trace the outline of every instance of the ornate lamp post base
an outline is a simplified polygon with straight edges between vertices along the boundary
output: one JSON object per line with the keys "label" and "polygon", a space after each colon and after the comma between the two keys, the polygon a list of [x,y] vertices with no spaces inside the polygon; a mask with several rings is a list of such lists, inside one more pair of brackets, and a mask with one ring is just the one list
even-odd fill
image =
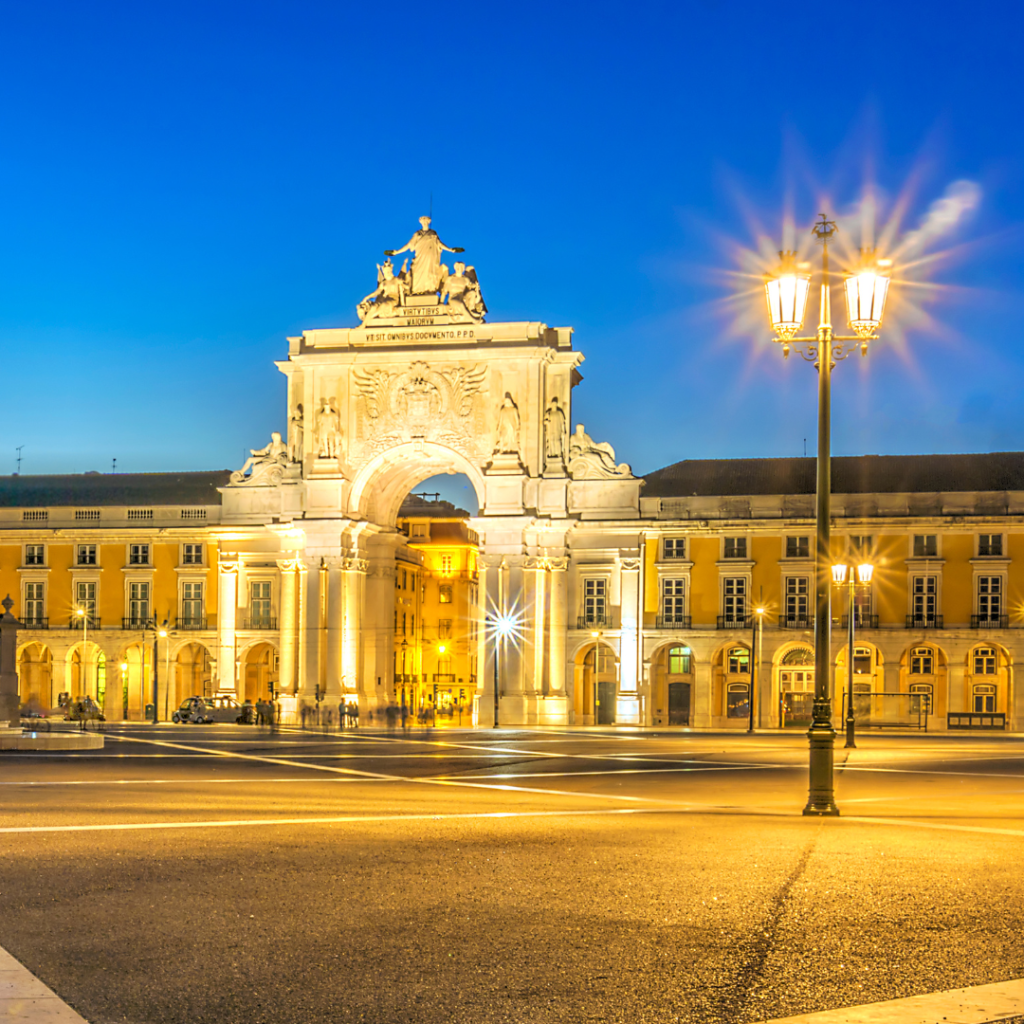
{"label": "ornate lamp post base", "polygon": [[807,734],[809,742],[809,790],[808,801],[803,811],[804,816],[839,816],[840,812],[834,801],[833,786],[834,743],[837,733],[828,721],[821,722],[814,720]]}

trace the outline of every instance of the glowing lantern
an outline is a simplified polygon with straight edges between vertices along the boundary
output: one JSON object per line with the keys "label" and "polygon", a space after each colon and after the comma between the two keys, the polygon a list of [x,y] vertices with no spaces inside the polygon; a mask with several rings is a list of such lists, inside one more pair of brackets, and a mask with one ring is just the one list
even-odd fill
{"label": "glowing lantern", "polygon": [[869,337],[877,331],[881,324],[890,278],[891,260],[876,260],[871,252],[863,251],[861,267],[845,279],[845,285],[850,326],[858,337]]}
{"label": "glowing lantern", "polygon": [[809,289],[810,275],[797,267],[794,261],[796,253],[780,251],[780,267],[776,274],[766,279],[765,288],[770,321],[777,336],[786,339],[792,338],[799,330],[803,324]]}

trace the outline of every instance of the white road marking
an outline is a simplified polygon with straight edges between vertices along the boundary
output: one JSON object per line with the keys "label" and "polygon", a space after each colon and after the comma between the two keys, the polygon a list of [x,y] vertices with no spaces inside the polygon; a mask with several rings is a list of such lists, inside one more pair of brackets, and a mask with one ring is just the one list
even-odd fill
{"label": "white road marking", "polygon": [[951,1024],[988,1024],[1024,1013],[1024,980],[1014,980],[998,983],[959,989],[845,1008],[817,1012],[760,1022],[760,1024],[930,1024],[947,1021]]}
{"label": "white road marking", "polygon": [[1014,836],[1020,837],[1024,835],[1024,829],[1010,829],[993,827],[969,825],[961,825],[933,822],[926,822],[903,818],[885,818],[851,815],[834,819],[841,822],[853,822],[884,825],[971,833]]}
{"label": "white road marking", "polygon": [[26,1024],[88,1024],[85,1020],[15,958],[5,950],[0,947],[0,1021],[22,1022]]}

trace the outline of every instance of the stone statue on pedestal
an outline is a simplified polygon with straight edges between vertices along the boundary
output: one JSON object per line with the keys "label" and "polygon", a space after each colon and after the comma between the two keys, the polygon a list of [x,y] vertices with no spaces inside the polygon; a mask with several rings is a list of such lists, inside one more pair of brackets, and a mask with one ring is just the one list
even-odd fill
{"label": "stone statue on pedestal", "polygon": [[297,404],[295,411],[290,419],[289,442],[289,456],[292,462],[301,462],[303,458],[304,442],[304,416],[302,404]]}
{"label": "stone statue on pedestal", "polygon": [[340,416],[334,405],[334,396],[330,398],[322,398],[321,406],[316,415],[317,456],[321,458],[338,458],[340,453],[340,441],[341,437]]}
{"label": "stone statue on pedestal", "polygon": [[447,247],[431,227],[431,217],[425,216],[419,218],[421,227],[401,249],[384,251],[386,256],[395,256],[405,252],[413,252],[410,293],[414,295],[425,295],[439,292],[449,270],[441,263],[441,253],[445,251],[457,254],[464,252],[462,247]]}
{"label": "stone statue on pedestal", "polygon": [[[274,486],[281,481],[284,469],[289,463],[287,446],[283,441],[280,433],[272,432],[272,441],[261,450],[250,450],[250,456],[239,470],[231,473],[230,484],[249,484],[262,483]],[[246,470],[251,470],[250,475],[246,478]]]}
{"label": "stone statue on pedestal", "polygon": [[565,447],[566,417],[556,395],[552,399],[544,415],[545,447],[545,462],[546,468],[560,470],[564,468],[565,458]]}
{"label": "stone statue on pedestal", "polygon": [[494,454],[515,454],[518,458],[520,451],[520,415],[517,407],[510,394],[506,391],[498,416]]}
{"label": "stone statue on pedestal", "polygon": [[395,276],[392,262],[389,258],[382,264],[378,264],[378,286],[376,290],[365,297],[357,306],[357,313],[363,322],[379,318],[386,318],[394,315],[396,309],[402,305],[406,294],[407,280],[407,261],[403,263],[402,269],[399,275]]}
{"label": "stone statue on pedestal", "polygon": [[631,468],[628,464],[616,464],[614,448],[608,443],[596,443],[585,432],[583,424],[578,424],[569,441],[569,458],[568,469],[573,479],[607,479],[617,477],[632,477]]}
{"label": "stone statue on pedestal", "polygon": [[454,262],[454,273],[446,277],[442,286],[440,296],[442,303],[447,296],[447,305],[450,312],[460,316],[465,316],[475,321],[482,320],[487,311],[474,268],[468,267],[462,262]]}

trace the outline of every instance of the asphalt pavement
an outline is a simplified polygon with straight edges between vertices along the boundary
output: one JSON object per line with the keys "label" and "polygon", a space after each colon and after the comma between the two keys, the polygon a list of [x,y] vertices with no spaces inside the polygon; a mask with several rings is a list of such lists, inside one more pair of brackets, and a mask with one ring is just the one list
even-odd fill
{"label": "asphalt pavement", "polygon": [[448,730],[317,734],[228,726],[109,727],[105,750],[78,754],[0,754],[0,944],[92,1024],[317,1024],[321,1022],[723,1022],[737,1024],[1024,977],[1024,800],[1024,737],[864,736],[855,751],[836,750],[838,819],[804,818],[807,749],[805,737],[564,730]]}

